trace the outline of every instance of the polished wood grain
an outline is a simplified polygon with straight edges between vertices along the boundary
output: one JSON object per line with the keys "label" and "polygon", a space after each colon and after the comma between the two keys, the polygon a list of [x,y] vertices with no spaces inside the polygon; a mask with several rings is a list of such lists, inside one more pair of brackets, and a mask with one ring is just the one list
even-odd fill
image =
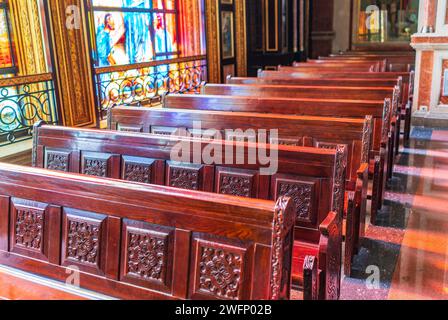
{"label": "polished wood grain", "polygon": [[[233,139],[233,136],[229,137],[229,131],[240,130],[245,133],[254,132],[253,140],[259,142],[257,134],[263,130],[270,132],[274,130],[278,131],[278,143],[283,145],[316,147],[321,148],[332,148],[340,144],[347,146],[348,156],[346,179],[346,189],[356,191],[356,203],[353,204],[354,208],[350,214],[355,215],[356,224],[352,231],[359,234],[353,240],[356,244],[351,241],[346,241],[346,247],[357,246],[364,233],[363,226],[359,223],[366,214],[369,154],[371,139],[372,118],[360,119],[296,116],[287,115],[234,112],[173,109],[158,109],[144,108],[118,107],[110,110],[108,117],[108,127],[113,130],[133,131],[149,133],[174,132],[180,135],[191,135],[194,123],[200,123],[203,130],[216,130],[222,138]],[[268,142],[274,143],[274,136],[268,136]],[[359,171],[366,172],[359,177]],[[346,252],[353,252],[353,250],[346,250]],[[201,136],[203,132],[199,133],[195,132]],[[362,187],[357,189],[357,185]]]}
{"label": "polished wood grain", "polygon": [[[13,228],[1,230],[0,263],[61,281],[67,278],[67,268],[77,266],[83,272],[79,274],[81,287],[120,298],[133,299],[289,299],[291,273],[292,237],[294,222],[294,210],[292,201],[287,198],[280,198],[276,204],[271,201],[248,199],[183,190],[64,173],[40,169],[0,164],[0,199],[11,206],[0,206],[0,217],[9,219]],[[223,279],[212,270],[223,266],[231,273]],[[183,264],[183,257],[190,257],[191,264]],[[61,259],[52,260],[47,257],[60,255]],[[13,251],[15,247],[20,248],[20,253]],[[174,276],[178,273],[189,277]],[[55,247],[47,252],[46,247]]]}
{"label": "polished wood grain", "polygon": [[359,87],[392,87],[396,85],[397,81],[396,79],[357,79],[335,78],[330,79],[326,78],[315,77],[286,79],[246,77],[236,77],[228,76],[226,82],[228,84],[245,84],[274,85],[320,86]]}
{"label": "polished wood grain", "polygon": [[[358,118],[364,119],[367,115],[372,115],[374,123],[373,128],[373,141],[369,158],[373,159],[376,155],[380,155],[384,158],[379,172],[372,172],[374,177],[374,186],[380,190],[384,190],[379,186],[385,185],[384,180],[388,178],[386,173],[388,168],[392,167],[392,163],[387,163],[393,159],[389,155],[389,151],[394,137],[397,131],[394,130],[391,104],[391,100],[387,99],[383,101],[354,100],[303,98],[291,99],[293,98],[278,98],[235,96],[199,95],[190,96],[182,95],[167,95],[164,100],[164,107],[172,109],[185,109],[215,111],[269,113],[293,115],[331,116]],[[384,191],[379,191],[379,201],[374,205],[381,207]],[[398,95],[395,95],[395,105],[397,105],[396,101]],[[382,148],[387,151],[381,152]]]}
{"label": "polished wood grain", "polygon": [[[243,197],[275,200],[282,195],[291,195],[295,200],[296,226],[293,274],[296,282],[302,282],[302,268],[305,255],[304,247],[312,247],[317,255],[320,236],[319,227],[333,208],[342,217],[345,184],[346,156],[346,150],[331,150],[301,147],[277,146],[250,143],[201,140],[194,138],[106,131],[43,126],[35,129],[35,166],[45,168],[147,183],[155,183],[185,189],[237,195]],[[257,158],[254,164],[246,162],[242,164],[236,159],[247,159],[250,154],[269,154],[273,147],[278,152],[277,171],[272,175],[262,175],[260,169],[270,166]],[[198,155],[212,149],[221,151],[215,154],[213,163],[209,163],[203,158],[197,159]],[[173,148],[179,145],[181,141],[183,149],[179,151],[182,159],[180,163],[171,161]],[[234,161],[228,162],[229,156]]]}
{"label": "polished wood grain", "polygon": [[381,100],[387,98],[392,98],[397,81],[394,86],[387,87],[366,87],[358,86],[352,87],[316,85],[276,85],[250,84],[246,85],[238,84],[206,84],[201,90],[201,94],[212,95],[254,96],[260,97],[309,98],[341,99],[354,100]]}

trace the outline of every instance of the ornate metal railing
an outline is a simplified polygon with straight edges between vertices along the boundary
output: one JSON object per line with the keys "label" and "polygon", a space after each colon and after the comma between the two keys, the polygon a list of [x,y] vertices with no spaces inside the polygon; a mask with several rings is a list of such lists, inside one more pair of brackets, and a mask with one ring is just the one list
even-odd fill
{"label": "ornate metal railing", "polygon": [[57,109],[54,84],[51,73],[29,76],[25,76],[10,78],[0,79],[0,146],[31,138],[33,125],[38,121],[43,120],[49,123],[54,124],[58,123]]}
{"label": "ornate metal railing", "polygon": [[105,67],[95,69],[95,78],[98,101],[98,111],[101,118],[104,118],[107,110],[115,106],[121,105],[142,106],[149,106],[160,103],[162,96],[166,93],[184,93],[197,92],[206,80],[207,75],[206,64],[206,56],[200,56],[181,58],[130,65]]}

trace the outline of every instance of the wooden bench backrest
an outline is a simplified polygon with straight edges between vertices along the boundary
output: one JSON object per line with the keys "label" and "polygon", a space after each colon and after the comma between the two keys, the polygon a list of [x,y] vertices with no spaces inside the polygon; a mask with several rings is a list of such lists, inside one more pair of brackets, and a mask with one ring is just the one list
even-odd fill
{"label": "wooden bench backrest", "polygon": [[[202,134],[191,130],[195,122],[200,123],[203,130],[215,129],[219,131],[221,137],[228,138],[228,132],[238,129],[248,133],[252,130],[256,132],[263,130],[278,130],[278,143],[282,145],[317,147],[327,148],[340,144],[347,145],[348,152],[347,181],[352,185],[356,184],[357,173],[362,163],[368,163],[372,132],[372,118],[360,119],[298,116],[286,115],[233,112],[172,109],[139,108],[131,107],[119,107],[111,109],[108,115],[108,128],[113,130],[165,134],[170,134],[176,131],[182,134]],[[270,143],[275,142],[268,135]]]}
{"label": "wooden bench backrest", "polygon": [[[320,65],[305,63],[295,63],[294,68],[308,69],[310,72],[317,71],[338,72],[342,70],[349,72],[383,72],[379,65],[375,64],[358,65],[348,64],[332,65],[334,64],[320,64]],[[283,68],[283,66],[278,66]]]}
{"label": "wooden bench backrest", "polygon": [[317,86],[269,85],[234,85],[212,84],[207,84],[201,88],[201,94],[212,95],[224,95],[245,96],[299,98],[314,98],[337,99],[360,100],[382,100],[386,98],[392,98],[394,91],[394,87],[370,87],[366,88],[360,87],[348,87],[326,86]]}
{"label": "wooden bench backrest", "polygon": [[[400,89],[402,93],[400,104],[406,104],[413,95],[414,81],[415,73],[413,72],[329,72],[318,70],[310,71],[309,69],[290,67],[284,67],[280,66],[278,71],[265,71],[259,70],[258,74],[258,78],[269,79],[284,79],[282,80],[299,79],[316,78],[329,79],[333,78],[338,79],[344,78],[357,79],[390,79],[401,82]],[[384,84],[379,86],[386,86]]]}
{"label": "wooden bench backrest", "polygon": [[310,86],[337,86],[360,87],[394,87],[398,81],[395,79],[341,79],[343,78],[336,79],[314,78],[308,78],[302,79],[298,78],[290,79],[276,79],[248,77],[234,77],[228,76],[226,82],[228,84],[248,84],[271,85],[287,85]]}
{"label": "wooden bench backrest", "polygon": [[[290,289],[291,263],[294,217],[293,202],[287,198],[280,198],[277,204],[271,201],[253,200],[242,201],[234,197],[173,189],[165,187],[145,185],[82,176],[40,169],[0,164],[0,263],[62,281],[66,281],[68,268],[77,267],[80,271],[80,283],[82,287],[121,298],[136,299],[288,299]],[[214,268],[224,267],[231,272],[218,287],[212,284],[222,278],[215,278]]]}
{"label": "wooden bench backrest", "polygon": [[[185,189],[219,193],[251,198],[275,200],[284,195],[293,195],[296,205],[296,240],[317,243],[320,236],[319,227],[330,211],[342,212],[339,185],[345,190],[346,149],[341,147],[336,150],[263,145],[259,144],[216,141],[207,141],[191,138],[180,138],[143,134],[46,126],[36,127],[33,164],[37,167],[112,178],[136,182],[149,183]],[[272,176],[260,174],[260,169],[270,167],[257,158],[252,165],[246,160],[244,165],[236,161],[237,155],[247,159],[248,154],[263,152],[268,155],[272,148],[278,148],[278,172]],[[179,145],[179,141],[183,141],[182,162],[171,161],[173,149]],[[201,156],[201,151],[210,153],[215,147],[221,151],[210,165]],[[229,165],[226,157],[230,157],[232,163]],[[300,192],[306,192],[305,198]]]}
{"label": "wooden bench backrest", "polygon": [[319,57],[319,60],[327,61],[331,61],[335,60],[340,61],[375,61],[379,59],[386,59],[387,64],[404,63],[415,64],[415,55],[332,55],[328,57]]}
{"label": "wooden bench backrest", "polygon": [[258,77],[263,78],[305,78],[307,77],[316,78],[320,77],[325,78],[340,78],[363,79],[398,79],[400,76],[406,84],[409,82],[410,72],[356,72],[346,71],[348,72],[341,71],[337,72],[333,71],[320,70],[310,70],[305,68],[299,67],[289,67],[279,66],[278,71],[261,71],[258,73]]}
{"label": "wooden bench backrest", "polygon": [[373,67],[368,69],[370,71],[379,72],[383,72],[387,71],[387,60],[383,60],[361,61],[355,60],[340,61],[336,60],[309,60],[305,62],[293,62],[292,66],[297,67],[302,66],[327,67],[333,67],[344,68]]}
{"label": "wooden bench backrest", "polygon": [[379,151],[382,138],[387,132],[383,133],[383,122],[385,118],[389,124],[391,110],[390,106],[386,104],[384,100],[380,101],[340,100],[332,99],[294,98],[277,98],[253,97],[231,96],[187,95],[174,94],[164,97],[164,107],[176,109],[209,110],[238,112],[283,114],[349,118],[359,118],[364,119],[368,114],[374,118],[373,141],[372,151]]}

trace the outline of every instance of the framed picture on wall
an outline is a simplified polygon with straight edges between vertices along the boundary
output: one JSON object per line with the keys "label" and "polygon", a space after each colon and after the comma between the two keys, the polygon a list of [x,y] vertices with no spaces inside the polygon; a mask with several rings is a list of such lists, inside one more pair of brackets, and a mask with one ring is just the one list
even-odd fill
{"label": "framed picture on wall", "polygon": [[222,51],[223,59],[231,59],[235,57],[234,50],[234,25],[233,12],[229,11],[221,11],[221,33]]}

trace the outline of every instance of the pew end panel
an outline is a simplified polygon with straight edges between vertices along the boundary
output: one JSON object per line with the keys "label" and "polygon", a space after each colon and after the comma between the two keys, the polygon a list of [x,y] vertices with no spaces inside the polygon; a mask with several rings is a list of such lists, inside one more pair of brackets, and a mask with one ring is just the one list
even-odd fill
{"label": "pew end panel", "polygon": [[351,269],[353,258],[359,251],[362,240],[365,236],[366,228],[366,211],[367,203],[366,198],[368,186],[368,165],[364,164],[358,172],[358,179],[355,191],[349,191],[347,199],[347,215],[346,222],[345,245],[344,272],[346,276],[351,276]]}
{"label": "pew end panel", "polygon": [[[321,278],[324,278],[326,285],[324,289],[321,285],[319,295],[321,300],[338,300],[340,295],[341,271],[341,250],[336,250],[342,247],[342,231],[338,222],[338,213],[334,212],[329,214],[326,220],[322,223],[321,228],[322,237],[321,237],[319,245],[319,267],[321,271]],[[323,273],[322,270],[326,270]]]}

